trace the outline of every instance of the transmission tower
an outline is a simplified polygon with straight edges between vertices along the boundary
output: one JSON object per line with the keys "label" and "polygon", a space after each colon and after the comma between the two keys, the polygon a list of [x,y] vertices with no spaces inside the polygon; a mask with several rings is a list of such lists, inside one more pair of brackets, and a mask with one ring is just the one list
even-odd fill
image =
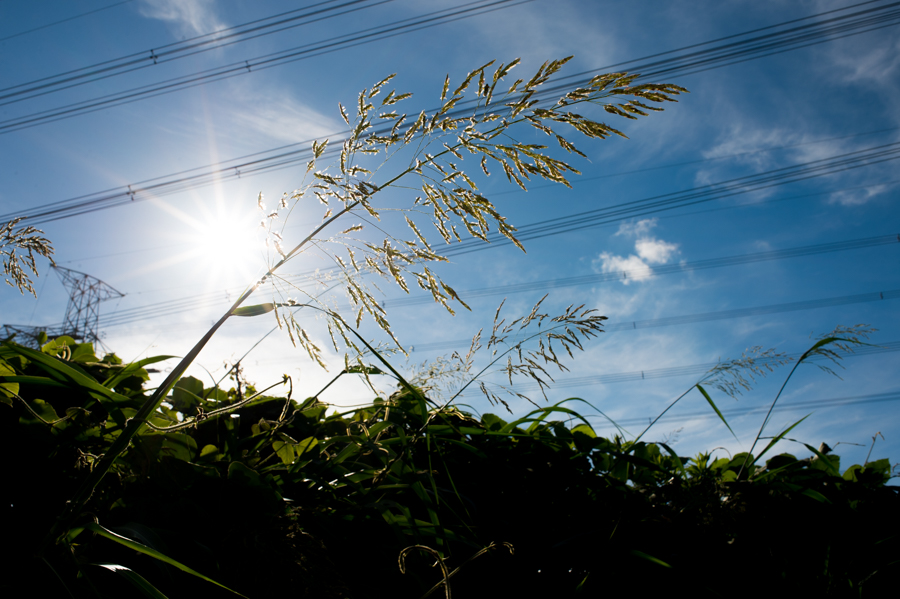
{"label": "transmission tower", "polygon": [[100,302],[125,296],[98,278],[83,273],[58,266],[54,267],[63,284],[69,291],[69,300],[62,328],[65,334],[84,342],[96,343],[100,340],[98,327]]}
{"label": "transmission tower", "polygon": [[99,319],[99,304],[104,301],[124,297],[124,294],[97,278],[87,274],[58,266],[52,266],[69,293],[69,299],[64,320],[62,326],[53,326],[3,325],[4,338],[16,334],[20,343],[34,347],[38,346],[39,335],[43,331],[50,338],[66,335],[78,341],[101,344],[98,325]]}

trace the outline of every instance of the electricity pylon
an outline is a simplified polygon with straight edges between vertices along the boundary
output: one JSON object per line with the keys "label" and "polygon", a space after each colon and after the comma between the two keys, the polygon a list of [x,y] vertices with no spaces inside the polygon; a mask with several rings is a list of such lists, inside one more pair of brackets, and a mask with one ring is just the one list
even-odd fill
{"label": "electricity pylon", "polygon": [[52,326],[3,325],[4,336],[9,337],[14,334],[20,335],[19,342],[25,345],[37,346],[40,332],[46,333],[48,337],[69,336],[77,341],[101,344],[99,332],[99,304],[104,301],[123,297],[123,294],[101,280],[88,274],[58,266],[52,266],[69,292],[69,299],[64,320],[62,326]]}
{"label": "electricity pylon", "polygon": [[54,267],[63,284],[69,291],[69,300],[64,321],[62,326],[63,334],[70,336],[77,340],[95,343],[100,341],[98,330],[99,314],[99,304],[103,301],[120,298],[124,295],[101,280],[90,275],[58,266]]}

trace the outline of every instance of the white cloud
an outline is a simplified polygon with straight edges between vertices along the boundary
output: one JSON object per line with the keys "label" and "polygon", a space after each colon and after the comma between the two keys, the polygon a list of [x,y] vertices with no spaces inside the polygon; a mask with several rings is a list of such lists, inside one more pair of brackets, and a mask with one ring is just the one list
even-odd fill
{"label": "white cloud", "polygon": [[677,251],[678,245],[651,238],[638,239],[635,246],[638,256],[649,264],[663,264],[667,262],[673,253]]}
{"label": "white cloud", "polygon": [[642,259],[635,255],[624,257],[614,255],[604,251],[599,257],[602,272],[606,273],[613,272],[620,272],[627,273],[622,280],[623,284],[628,285],[631,281],[649,278],[652,274],[652,270]]}
{"label": "white cloud", "polygon": [[191,37],[223,29],[227,26],[217,17],[213,9],[213,0],[143,0],[139,8],[141,15],[150,18],[164,21],[174,26],[176,33],[182,37]]}
{"label": "white cloud", "polygon": [[633,223],[622,223],[615,236],[635,237],[635,253],[625,257],[606,252],[601,253],[595,263],[599,261],[601,271],[605,273],[622,272],[622,283],[626,285],[633,281],[644,280],[652,276],[651,264],[665,264],[678,249],[678,245],[651,237],[649,233],[657,225],[657,219],[644,219]]}

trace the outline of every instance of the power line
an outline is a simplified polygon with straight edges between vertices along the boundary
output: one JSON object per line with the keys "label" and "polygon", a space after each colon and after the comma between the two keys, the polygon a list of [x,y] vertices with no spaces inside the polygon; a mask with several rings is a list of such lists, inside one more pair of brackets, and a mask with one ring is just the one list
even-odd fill
{"label": "power line", "polygon": [[[793,200],[802,199],[837,193],[870,189],[874,187],[890,187],[900,183],[900,179],[874,182],[848,187],[771,199],[752,203],[738,204],[716,208],[711,208],[689,212],[681,212],[675,215],[672,214],[656,217],[660,219],[679,218],[712,212],[739,208],[754,207]],[[156,252],[161,249],[192,246],[190,241],[177,244],[170,244],[159,246],[146,247],[139,249],[78,257],[63,261],[56,261],[60,264],[70,264],[99,259],[139,253]],[[297,224],[285,228],[311,228],[317,225],[314,221],[309,223]],[[522,192],[517,188],[505,192],[491,193],[492,197],[509,193]],[[606,177],[616,176],[620,173],[606,175],[581,179],[583,181]],[[549,184],[545,186],[534,186],[529,189],[535,189],[553,186]],[[600,226],[609,226],[614,223],[608,223]]]}
{"label": "power line", "polygon": [[[655,167],[650,167],[628,171],[624,171],[589,177],[582,177],[578,178],[578,183],[594,180],[622,176],[692,164],[700,163],[774,151],[806,145],[896,130],[900,127],[893,127],[887,129],[822,139],[811,142],[805,142],[759,150],[678,163],[667,164]],[[891,186],[900,183],[900,179],[895,179],[842,188],[762,201],[753,203],[756,206],[796,199],[801,199],[836,193],[886,186]],[[165,248],[179,247],[192,245],[186,242],[174,246],[170,244],[104,254],[73,258],[59,263],[73,263],[128,254],[150,252]],[[674,216],[681,217],[713,211],[745,207],[750,204],[727,206],[720,208],[681,213]],[[490,193],[492,197],[514,193],[523,193],[520,188],[516,187],[510,190]],[[554,182],[543,185],[535,185],[528,188],[534,190],[555,187]],[[307,223],[303,225],[293,225],[289,228],[312,227],[317,223]],[[672,218],[671,214],[659,218]],[[6,216],[11,219],[11,214]]]}
{"label": "power line", "polygon": [[[0,100],[6,100],[0,106],[11,104],[135,71],[264,36],[355,12],[394,1],[390,0],[379,0],[364,6],[355,6],[369,0],[351,0],[335,6],[323,8],[327,4],[333,4],[338,0],[327,0],[310,6],[282,13],[198,36],[152,49],[109,60],[9,87],[0,89]],[[343,8],[348,9],[336,14],[318,16]],[[309,17],[319,17],[305,20]]]}
{"label": "power line", "polygon": [[[521,242],[594,227],[629,218],[634,218],[753,192],[878,164],[900,158],[900,142],[876,146],[812,161],[675,192],[667,193],[597,209],[539,221],[518,227],[516,236]],[[488,233],[488,244],[476,239],[466,239],[442,250],[443,255],[454,256],[483,250],[489,247],[512,244],[508,239],[497,233]]]}
{"label": "power line", "polygon": [[[730,310],[707,312],[662,318],[608,323],[603,330],[608,333],[707,322],[745,317],[785,313],[839,306],[895,300],[900,298],[900,290],[886,291],[835,297]],[[407,349],[412,352],[435,351],[457,349],[469,346],[471,339],[459,339],[455,340],[416,344]]]}
{"label": "power line", "polygon": [[[900,234],[879,236],[768,251],[713,258],[678,264],[661,265],[641,270],[623,270],[604,273],[552,279],[509,285],[487,287],[458,291],[464,299],[501,295],[513,293],[605,283],[623,280],[636,280],[640,278],[760,262],[793,258],[890,245],[900,244]],[[186,311],[223,304],[231,303],[230,294],[239,294],[244,288],[236,287],[229,290],[212,292],[199,296],[191,296],[123,310],[108,316],[104,324],[114,324],[119,321],[128,322],[172,315]],[[418,297],[387,298],[382,304],[386,307],[398,307],[434,303],[433,297],[424,294]]]}
{"label": "power line", "polygon": [[191,74],[51,109],[45,110],[0,122],[0,134],[16,131],[124,104],[238,76],[361,45],[391,38],[400,35],[528,3],[535,0],[478,0],[462,6],[469,8],[444,9],[423,15],[369,28],[321,41]]}
{"label": "power line", "polygon": [[[876,146],[791,166],[619,204],[603,208],[535,222],[518,227],[516,236],[523,241],[601,225],[618,220],[637,217],[762,190],[782,185],[835,174],[900,158],[900,142]],[[31,224],[40,224],[109,208],[112,202],[123,203],[121,193],[104,197],[83,199],[87,196],[14,212],[0,216],[1,221],[23,216],[28,218]],[[504,237],[495,233],[487,235],[490,244],[482,244],[480,240],[468,239],[444,249],[447,255],[458,255],[511,243]],[[167,187],[165,182],[158,186]]]}
{"label": "power line", "polygon": [[[701,375],[709,372],[720,363],[718,362],[707,363],[606,374],[577,377],[567,377],[556,380],[551,384],[551,388],[555,389],[639,381],[690,375]],[[846,357],[853,357],[895,352],[900,351],[900,340],[870,347],[863,346]],[[524,391],[539,390],[538,383],[515,383],[515,389]],[[795,360],[802,356],[802,353],[793,353],[783,357]]]}
{"label": "power line", "polygon": [[[691,74],[829,41],[872,31],[900,23],[900,10],[888,10],[900,5],[896,2],[883,6],[875,7],[774,32],[643,64],[640,59],[607,67],[631,66],[633,71],[643,71],[643,78],[669,74]],[[407,19],[328,40],[230,64],[155,84],[141,87],[0,122],[0,134],[118,105],[186,88],[285,64],[338,49],[393,37],[402,29],[418,30],[436,25],[432,20],[459,20],[456,12],[438,17]],[[874,0],[722,38],[716,41],[731,39],[871,4]],[[513,0],[497,0],[490,4],[471,7],[458,13],[483,10],[480,14],[503,8],[494,6]],[[545,89],[543,94],[556,92],[558,86]],[[685,47],[682,51],[709,44],[703,43]],[[675,50],[657,54],[650,57],[679,52]]]}
{"label": "power line", "polygon": [[[745,264],[809,256],[896,244],[900,243],[900,234],[880,236],[760,252],[713,258],[678,264],[661,265],[643,270],[625,270],[572,277],[550,279],[510,285],[485,287],[458,291],[463,299],[503,295],[522,292],[596,284],[683,272],[687,272]],[[192,296],[123,310],[110,315],[104,321],[105,327],[176,314],[191,310],[231,303],[229,293],[239,294],[243,288],[235,288],[223,292],[214,292],[199,296]],[[433,297],[424,294],[418,297],[405,297],[386,299],[383,303],[384,307],[398,307],[434,303]]]}
{"label": "power line", "polygon": [[[460,291],[460,296],[466,299],[514,293],[606,283],[616,281],[638,280],[656,276],[776,260],[800,257],[900,243],[900,235],[887,235],[876,237],[814,245],[787,249],[719,257],[697,261],[650,266],[645,270],[624,270],[500,286],[494,286]],[[431,296],[391,298],[384,301],[385,307],[416,305],[435,302]]]}
{"label": "power line", "polygon": [[[25,215],[44,223],[52,217],[66,218],[178,192],[236,178],[251,176],[282,169],[308,161],[311,156],[309,146],[313,139],[294,143],[224,161],[171,174],[152,178],[130,184],[55,202],[31,209]],[[796,20],[735,35],[653,55],[625,63],[621,63],[565,77],[560,80],[578,78],[580,84],[586,83],[593,75],[615,67],[628,66],[633,71],[640,71],[643,61],[665,55],[673,55],[661,62],[655,60],[654,65],[667,64],[673,67],[685,64],[678,53],[719,42],[794,23]],[[334,153],[349,133],[337,132],[326,136],[337,142],[329,148]],[[456,117],[465,114],[468,109],[464,106],[452,111]],[[719,51],[714,47],[703,51],[712,55]],[[799,20],[810,19],[830,13],[819,13]],[[388,132],[387,128],[378,130],[379,134]],[[863,5],[852,5],[848,9]]]}
{"label": "power line", "polygon": [[[900,400],[900,391],[884,393],[805,401],[791,404],[779,404],[773,408],[772,412],[807,410],[821,408],[828,408],[896,401]],[[719,417],[711,410],[680,414],[665,414],[657,422],[671,422],[686,421],[696,419],[717,418]],[[757,413],[764,414],[768,408],[768,405],[750,407],[726,409],[720,410],[726,418]],[[648,417],[630,417],[615,421],[622,426],[648,424]],[[603,418],[606,422],[606,417],[599,414],[585,414],[585,418]]]}
{"label": "power line", "polygon": [[[644,173],[653,171],[705,163],[720,160],[724,160],[762,154],[812,145],[855,138],[889,132],[897,131],[900,127],[890,127],[882,129],[825,138],[772,147],[756,150],[747,151],[724,155],[720,155],[674,163],[670,163],[625,171],[621,171],[592,176],[580,176],[572,183],[579,183],[596,180]],[[505,191],[491,192],[491,197],[524,192],[517,186]],[[557,187],[557,183],[547,183],[545,184],[528,186],[529,191]],[[876,184],[863,186],[871,187]],[[833,191],[847,191],[845,189]]]}
{"label": "power line", "polygon": [[[786,26],[875,3],[880,0],[871,0],[864,2],[725,37],[606,66],[605,70],[614,69],[631,72],[641,72],[641,79],[669,74],[689,75],[811,46],[896,25],[900,20],[900,14],[896,9],[900,2],[896,2],[814,22],[804,25]],[[595,71],[587,71],[559,78],[558,82],[595,73]],[[783,29],[755,37],[739,38],[779,28]],[[545,90],[554,93],[567,86],[559,85]],[[694,49],[719,43],[719,45],[701,50]],[[660,60],[650,60],[663,56],[670,56]]]}
{"label": "power line", "polygon": [[41,30],[88,16],[115,7],[133,2],[135,0],[124,0],[119,2],[92,10],[57,21],[53,22],[1,38],[0,41],[1,42],[18,37]]}

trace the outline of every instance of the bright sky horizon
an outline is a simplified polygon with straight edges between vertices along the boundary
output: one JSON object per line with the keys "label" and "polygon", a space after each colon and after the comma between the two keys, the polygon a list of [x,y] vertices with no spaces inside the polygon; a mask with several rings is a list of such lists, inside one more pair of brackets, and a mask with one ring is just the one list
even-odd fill
{"label": "bright sky horizon", "polygon": [[[900,3],[876,0],[590,2],[585,0],[360,0],[243,2],[239,0],[0,0],[0,223],[21,214],[53,241],[57,265],[95,276],[125,295],[100,304],[101,341],[125,361],[159,354],[183,356],[266,266],[259,230],[259,193],[268,209],[301,185],[312,140],[330,138],[336,146],[347,131],[337,106],[355,107],[359,91],[396,72],[387,89],[414,94],[397,108],[412,115],[437,108],[446,74],[454,88],[470,71],[489,61],[523,60],[503,81],[530,77],[544,61],[573,56],[557,77],[569,89],[599,73],[624,70],[689,89],[661,111],[632,121],[589,107],[583,113],[621,130],[629,139],[590,140],[560,129],[588,158],[551,150],[583,174],[569,177],[573,189],[532,178],[525,193],[496,170],[486,179],[474,157],[459,164],[518,230],[527,254],[497,239],[445,245],[432,226],[422,231],[452,262],[435,269],[471,307],[452,317],[410,280],[410,295],[385,280],[376,282],[395,333],[411,354],[392,358],[402,371],[467,348],[469,338],[490,325],[501,300],[508,320],[525,315],[540,298],[551,316],[580,303],[608,317],[604,332],[569,359],[545,398],[525,380],[513,387],[543,406],[576,397],[568,406],[587,415],[600,435],[616,432],[597,410],[618,421],[633,435],[714,365],[758,346],[797,355],[835,327],[866,324],[876,329],[867,348],[843,361],[839,379],[811,365],[798,368],[763,434],[772,435],[812,412],[789,436],[814,446],[825,441],[842,456],[842,468],[864,461],[875,434],[880,433],[871,457],[900,461],[899,362],[900,232],[896,160],[900,155]],[[327,373],[277,329],[272,314],[227,322],[188,372],[209,385],[225,373],[224,363],[244,356],[245,375],[260,388],[292,375],[295,399],[314,395],[343,367],[321,320],[297,314],[326,355]],[[719,448],[717,456],[748,450],[790,364],[760,378],[736,400],[718,391],[713,396],[739,439],[733,437],[695,390],[650,430],[645,439],[670,441],[681,456]],[[61,324],[69,296],[45,259],[34,282],[37,299],[7,287],[0,299],[0,324],[35,326]],[[314,198],[301,200],[285,222],[285,247],[291,247],[320,221],[324,208]],[[320,397],[340,407],[373,399],[363,383],[346,377]],[[284,274],[301,275],[335,266],[321,254],[307,253],[290,263]],[[491,406],[473,386],[458,402],[475,411],[513,418],[502,406]],[[415,188],[386,197],[387,209],[414,201]],[[528,401],[506,396],[516,417],[534,408]],[[804,445],[785,441],[776,450],[809,456]],[[385,230],[408,238],[401,221],[384,218]],[[359,215],[340,221],[326,237],[363,221]],[[263,288],[248,301],[249,305],[280,298]],[[396,388],[388,377],[375,377],[375,386],[389,394]],[[368,323],[361,329],[373,342],[387,339]],[[548,138],[521,131],[523,143],[542,143]],[[366,222],[365,239],[380,243],[376,228]],[[333,303],[346,306],[346,295],[335,292]],[[384,169],[401,167],[402,153]]]}

